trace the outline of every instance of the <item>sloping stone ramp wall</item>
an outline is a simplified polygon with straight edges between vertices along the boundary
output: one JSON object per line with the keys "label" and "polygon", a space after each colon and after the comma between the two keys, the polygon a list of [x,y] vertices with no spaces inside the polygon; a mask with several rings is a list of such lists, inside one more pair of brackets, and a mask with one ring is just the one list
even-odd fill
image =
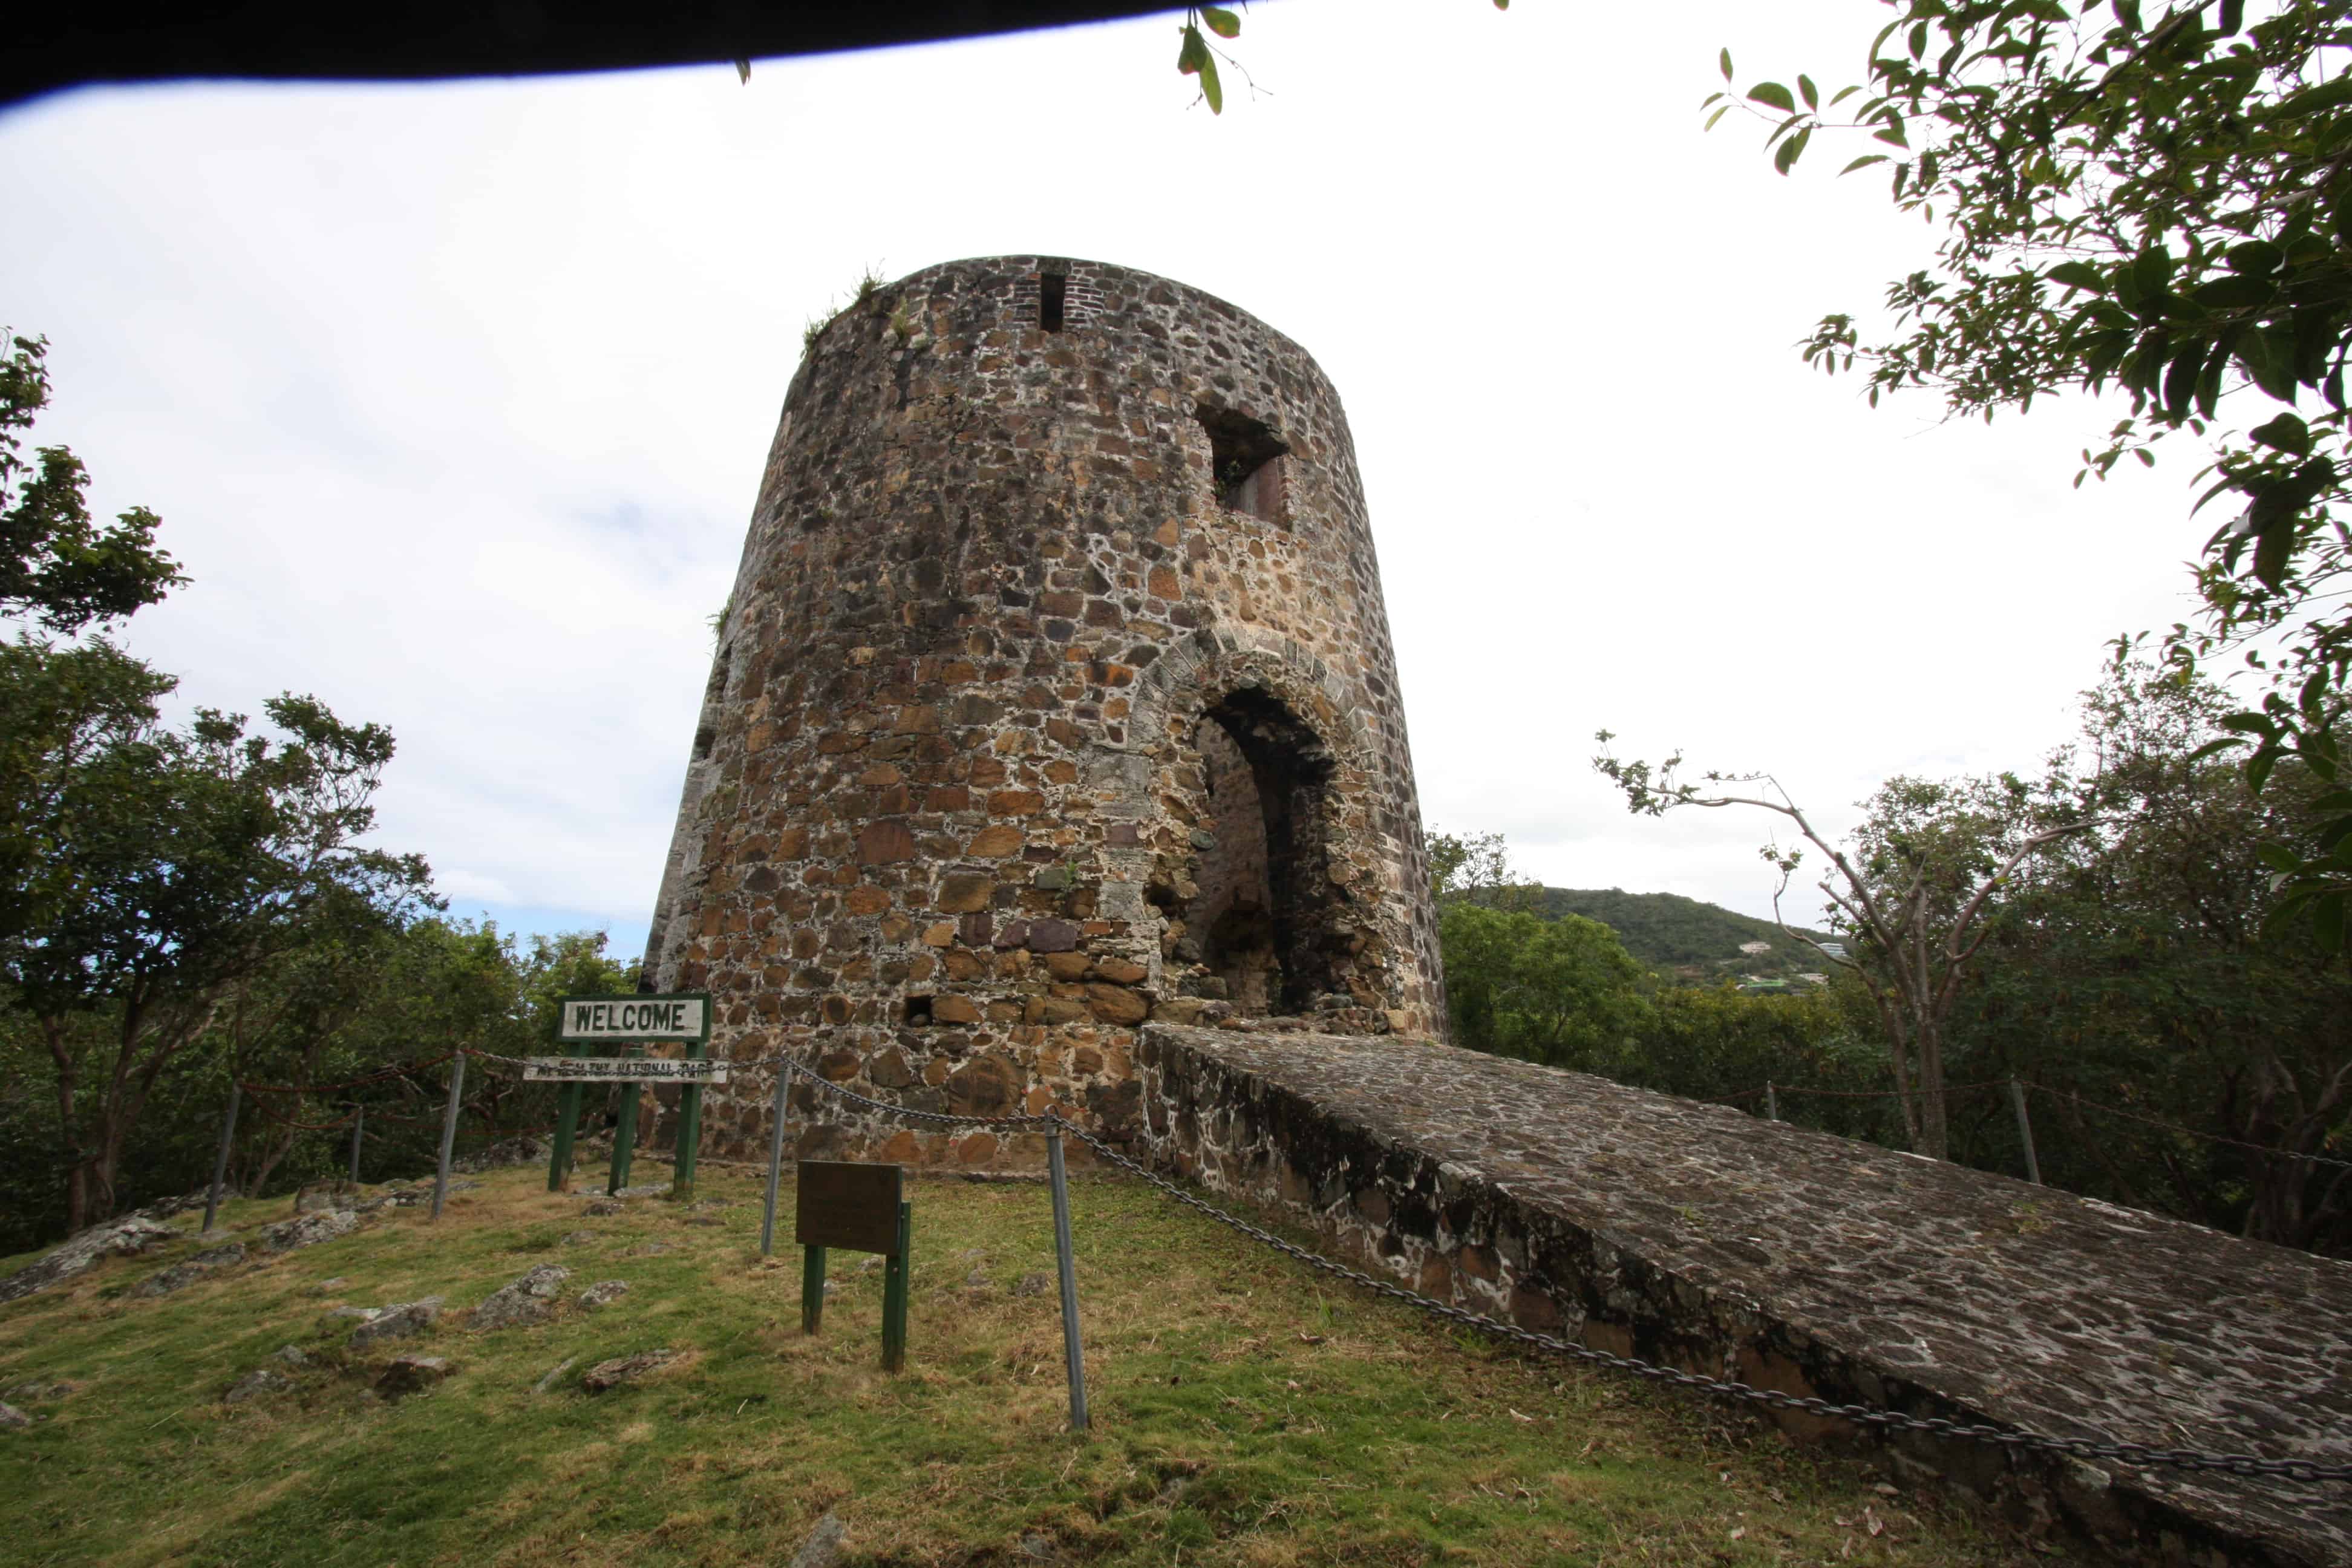
{"label": "sloping stone ramp wall", "polygon": [[[1148,1025],[1139,1044],[1148,1150],[1157,1162],[1219,1191],[1274,1202],[1313,1226],[1334,1250],[1429,1295],[1603,1349],[1770,1388],[2065,1436],[2337,1463],[2352,1460],[2352,1266],[1952,1165],[1558,1069],[1393,1038],[1235,1032]],[[1913,1434],[1885,1439],[1887,1461],[1916,1484],[1936,1479],[1981,1497],[2017,1524],[2062,1527],[2130,1562],[2352,1565],[2352,1485],[2091,1464]],[[1792,1431],[1878,1442],[1849,1425],[1788,1414]]]}

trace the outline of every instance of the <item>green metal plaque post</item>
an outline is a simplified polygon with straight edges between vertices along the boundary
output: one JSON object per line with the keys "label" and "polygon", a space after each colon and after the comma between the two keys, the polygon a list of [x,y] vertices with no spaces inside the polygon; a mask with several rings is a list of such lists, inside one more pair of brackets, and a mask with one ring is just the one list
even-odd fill
{"label": "green metal plaque post", "polygon": [[893,1373],[902,1370],[905,1362],[910,1257],[911,1206],[902,1202],[898,1206],[897,1247],[886,1263],[882,1333],[884,1371]]}
{"label": "green metal plaque post", "polygon": [[810,1246],[803,1248],[804,1257],[802,1302],[803,1333],[815,1334],[820,1331],[825,1282],[826,1250],[824,1247]]}
{"label": "green metal plaque post", "polygon": [[582,1102],[583,1086],[576,1081],[562,1084],[559,1089],[557,1115],[548,1181],[548,1191],[560,1193],[566,1189],[573,1160],[573,1145]]}
{"label": "green metal plaque post", "polygon": [[[703,1089],[700,1084],[688,1084],[681,1089],[676,1137],[673,1181],[668,1196],[675,1201],[690,1202],[694,1195],[696,1166],[699,1137],[700,1109]],[[698,1043],[687,1046],[686,1059],[701,1059],[706,1047]]]}
{"label": "green metal plaque post", "polygon": [[608,1193],[617,1194],[628,1184],[636,1129],[638,1106],[643,1086],[634,1081],[623,1086],[614,1143],[608,1186]]}

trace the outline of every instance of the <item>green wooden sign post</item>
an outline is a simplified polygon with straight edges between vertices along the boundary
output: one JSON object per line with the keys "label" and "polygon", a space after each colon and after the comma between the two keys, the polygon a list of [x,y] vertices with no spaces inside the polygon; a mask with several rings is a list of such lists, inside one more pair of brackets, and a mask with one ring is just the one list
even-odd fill
{"label": "green wooden sign post", "polygon": [[607,1185],[608,1194],[618,1194],[628,1185],[633,1157],[641,1086],[634,1081],[622,1088]]}
{"label": "green wooden sign post", "polygon": [[[689,1081],[681,1090],[675,1142],[673,1180],[668,1196],[674,1201],[688,1202],[693,1199],[699,1135],[702,1085]],[[686,1054],[688,1060],[702,1058],[704,1047],[700,1041],[688,1044]]]}
{"label": "green wooden sign post", "polygon": [[672,1080],[683,1084],[671,1197],[691,1198],[699,1136],[701,1089],[706,1081],[726,1082],[725,1063],[703,1064],[698,1071],[680,1063],[645,1059],[641,1047],[655,1042],[685,1043],[687,1060],[702,1065],[710,1032],[711,1012],[709,993],[566,996],[559,999],[556,1037],[560,1042],[608,1043],[632,1047],[625,1057],[614,1058],[534,1058],[526,1065],[526,1079],[562,1082],[548,1190],[563,1191],[570,1173],[583,1082],[617,1081],[624,1083],[606,1191],[615,1194],[629,1184],[643,1083]]}
{"label": "green wooden sign post", "polygon": [[896,1373],[905,1364],[911,1253],[911,1209],[902,1197],[903,1168],[853,1163],[802,1161],[797,1170],[795,1239],[803,1247],[803,1321],[804,1333],[819,1332],[822,1321],[828,1247],[882,1254],[886,1259],[882,1332],[884,1370]]}
{"label": "green wooden sign post", "polygon": [[549,1191],[560,1193],[566,1189],[573,1160],[573,1146],[583,1095],[583,1087],[579,1082],[563,1084],[559,1090],[557,1117],[547,1186]]}

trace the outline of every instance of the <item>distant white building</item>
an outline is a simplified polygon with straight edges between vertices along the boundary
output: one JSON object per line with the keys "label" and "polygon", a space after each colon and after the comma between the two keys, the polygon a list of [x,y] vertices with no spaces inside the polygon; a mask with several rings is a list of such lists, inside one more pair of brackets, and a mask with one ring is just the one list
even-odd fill
{"label": "distant white building", "polygon": [[1847,956],[1846,945],[1843,942],[1824,941],[1818,944],[1820,951],[1829,957],[1842,959]]}
{"label": "distant white building", "polygon": [[1740,944],[1738,950],[1743,954],[1752,956],[1762,954],[1770,951],[1771,944],[1762,941],[1755,941]]}

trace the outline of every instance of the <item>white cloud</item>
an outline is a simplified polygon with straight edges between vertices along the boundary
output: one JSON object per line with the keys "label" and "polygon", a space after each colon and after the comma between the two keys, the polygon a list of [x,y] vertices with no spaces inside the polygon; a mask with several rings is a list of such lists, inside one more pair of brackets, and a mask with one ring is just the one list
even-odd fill
{"label": "white cloud", "polygon": [[1629,755],[1686,746],[1697,764],[1772,768],[1832,823],[1890,773],[2030,765],[2060,737],[2109,635],[2179,619],[2191,553],[2185,466],[2072,491],[2073,455],[2113,413],[2059,405],[1992,427],[1933,426],[1927,405],[1864,408],[1854,384],[1807,373],[1790,345],[1824,310],[1869,308],[1934,242],[1874,178],[1773,177],[1746,130],[1698,131],[1717,45],[1785,75],[1858,61],[1877,7],[1491,8],[1300,0],[1252,11],[1240,46],[1268,97],[1234,89],[1222,121],[1184,107],[1166,20],[914,50],[707,69],[434,87],[211,87],[81,92],[0,119],[0,201],[33,223],[0,259],[0,320],[51,337],[58,397],[42,437],[70,442],[93,470],[99,506],[152,505],[195,584],[134,624],[136,647],[185,677],[184,698],[247,710],[289,685],[394,729],[402,747],[382,800],[383,841],[430,854],[454,893],[641,940],[710,650],[705,618],[723,599],[802,327],[874,264],[894,274],[956,256],[1045,250],[1141,266],[1223,294],[1309,346],[1346,396],[1373,510],[1427,816],[1452,828],[1500,827],[1552,882],[1673,890],[1761,910],[1763,819],[1630,819],[1585,762],[1604,725]]}

